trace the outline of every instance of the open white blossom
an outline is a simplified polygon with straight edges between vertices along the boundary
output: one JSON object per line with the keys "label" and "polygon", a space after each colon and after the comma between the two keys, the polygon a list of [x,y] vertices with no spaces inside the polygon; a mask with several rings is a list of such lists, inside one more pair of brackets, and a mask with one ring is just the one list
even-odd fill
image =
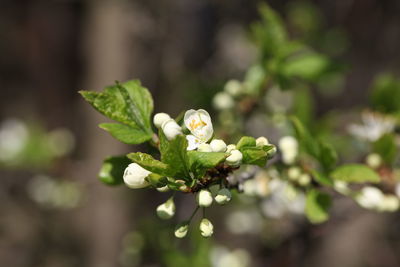
{"label": "open white blossom", "polygon": [[362,124],[351,124],[348,128],[349,132],[353,135],[367,141],[373,142],[377,140],[385,134],[393,131],[395,126],[395,121],[392,117],[383,115],[378,113],[370,112],[363,112],[361,116]]}
{"label": "open white blossom", "polygon": [[136,163],[132,163],[128,165],[128,166],[125,170],[123,175],[123,179],[125,183],[128,187],[136,189],[137,188],[143,188],[149,185],[145,178],[149,176],[151,172],[143,168],[139,165]]}
{"label": "open white blossom", "polygon": [[182,134],[182,130],[180,126],[178,125],[174,119],[169,119],[165,121],[164,121],[161,127],[164,133],[168,140],[172,140],[178,135]]}
{"label": "open white blossom", "polygon": [[210,140],[213,134],[213,127],[210,116],[207,111],[202,109],[196,110],[191,109],[191,110],[186,111],[184,118],[184,122],[187,128],[192,134],[187,136],[188,144],[188,150],[192,150],[197,148],[201,144],[206,142]]}
{"label": "open white blossom", "polygon": [[166,113],[157,113],[153,118],[153,122],[156,127],[159,128],[161,127],[164,122],[172,118]]}

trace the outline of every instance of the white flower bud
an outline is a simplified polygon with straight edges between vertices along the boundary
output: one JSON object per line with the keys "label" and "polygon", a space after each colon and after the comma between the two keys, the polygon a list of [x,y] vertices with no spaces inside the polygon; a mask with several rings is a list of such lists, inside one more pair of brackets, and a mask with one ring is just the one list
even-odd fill
{"label": "white flower bud", "polygon": [[298,153],[298,143],[296,139],[294,137],[290,136],[283,136],[279,141],[279,147],[282,153],[282,159],[284,163],[289,165],[294,163]]}
{"label": "white flower bud", "polygon": [[361,190],[360,194],[355,197],[356,202],[361,206],[364,208],[369,209],[377,209],[380,205],[384,197],[384,195],[381,190],[375,187],[370,186],[366,186]]}
{"label": "white flower bud", "polygon": [[213,233],[213,226],[211,222],[208,219],[204,218],[201,221],[200,226],[199,228],[203,237],[210,237]]}
{"label": "white flower bud", "polygon": [[179,224],[175,227],[175,233],[174,231],[175,237],[179,238],[183,238],[187,235],[188,229],[189,227],[188,222],[183,222]]}
{"label": "white flower bud", "polygon": [[198,146],[198,151],[201,152],[211,152],[213,151],[210,145],[211,144],[203,143]]}
{"label": "white flower bud", "polygon": [[380,205],[379,210],[382,211],[393,212],[399,209],[400,203],[399,199],[396,196],[392,195],[385,195]]}
{"label": "white flower bud", "polygon": [[208,207],[212,204],[213,200],[213,199],[212,195],[210,191],[202,189],[197,195],[196,198],[197,202],[200,207]]}
{"label": "white flower bud", "polygon": [[267,154],[268,158],[271,158],[276,154],[277,150],[276,146],[274,146],[269,150],[268,150]]}
{"label": "white flower bud", "polygon": [[243,157],[242,153],[238,150],[235,149],[231,151],[231,155],[230,156],[226,158],[226,163],[229,165],[233,166],[237,166],[241,164]]}
{"label": "white flower bud", "polygon": [[166,113],[158,113],[154,115],[153,120],[154,125],[158,128],[160,128],[164,122],[172,118]]}
{"label": "white flower bud", "polygon": [[234,144],[230,144],[227,146],[226,153],[231,153],[233,149],[234,151],[236,149],[236,145]]}
{"label": "white flower bud", "polygon": [[298,179],[301,175],[301,169],[298,167],[290,167],[288,170],[288,176],[289,180],[293,181],[297,181]]}
{"label": "white flower bud", "polygon": [[216,196],[215,195],[215,200],[218,204],[223,205],[227,203],[231,200],[232,196],[231,191],[226,188],[222,188],[224,189],[219,190]]}
{"label": "white flower bud", "polygon": [[170,198],[164,203],[158,206],[156,210],[157,212],[158,217],[165,220],[172,218],[174,216],[176,207],[175,206],[173,199],[174,198]]}
{"label": "white flower bud", "polygon": [[161,127],[164,133],[168,140],[172,140],[178,135],[182,134],[182,130],[180,126],[172,119],[171,119],[164,121],[164,122]]}
{"label": "white flower bud", "polygon": [[306,186],[310,184],[311,180],[311,176],[309,174],[305,173],[303,173],[303,175],[302,173],[298,179],[298,183],[302,186]]}
{"label": "white flower bud", "polygon": [[375,169],[381,166],[382,162],[382,158],[379,154],[375,153],[374,153],[367,155],[366,161],[367,165],[372,168]]}
{"label": "white flower bud", "polygon": [[168,185],[164,185],[166,186],[156,188],[157,191],[162,192],[168,192],[169,190],[169,189]]}
{"label": "white flower bud", "polygon": [[235,103],[232,97],[228,93],[224,92],[220,92],[216,94],[213,99],[213,106],[218,110],[223,110],[230,109],[234,107]]}
{"label": "white flower bud", "polygon": [[227,147],[224,141],[219,139],[215,139],[211,141],[210,145],[213,152],[225,152]]}
{"label": "white flower bud", "polygon": [[258,147],[262,147],[269,144],[269,143],[268,139],[262,136],[262,137],[257,138],[256,141],[256,146]]}
{"label": "white flower bud", "polygon": [[130,163],[124,172],[123,179],[125,183],[128,187],[136,189],[137,188],[143,188],[149,185],[145,178],[149,176],[151,172],[146,170],[136,163]]}
{"label": "white flower bud", "polygon": [[340,193],[344,195],[346,195],[350,194],[351,191],[348,186],[348,183],[343,181],[335,180],[333,185],[335,190]]}
{"label": "white flower bud", "polygon": [[241,82],[237,80],[230,80],[225,84],[224,88],[225,92],[226,92],[232,96],[235,97],[239,95],[240,95],[243,90],[243,88]]}

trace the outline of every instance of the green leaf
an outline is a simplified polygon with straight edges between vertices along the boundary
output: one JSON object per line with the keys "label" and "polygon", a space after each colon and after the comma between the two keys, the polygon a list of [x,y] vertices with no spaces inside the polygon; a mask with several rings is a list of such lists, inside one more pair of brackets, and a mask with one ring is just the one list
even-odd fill
{"label": "green leaf", "polygon": [[252,137],[247,136],[243,136],[239,141],[236,146],[236,149],[240,150],[241,148],[246,147],[255,147],[256,145],[256,139]]}
{"label": "green leaf", "polygon": [[204,176],[205,172],[209,169],[213,168],[225,160],[228,155],[224,153],[214,152],[206,152],[192,151],[188,151],[187,155],[189,160],[190,169],[194,174],[197,178]]}
{"label": "green leaf", "polygon": [[167,164],[172,167],[174,171],[174,175],[171,176],[178,179],[191,180],[191,177],[189,173],[189,163],[187,153],[187,148],[188,144],[186,138],[186,136],[182,135],[177,135],[174,140],[168,141],[167,139],[162,131],[159,131],[160,143],[161,161]]}
{"label": "green leaf", "polygon": [[313,189],[307,192],[305,213],[306,212],[307,217],[311,223],[316,224],[324,222],[329,218],[329,213],[328,211],[331,205],[331,197],[327,194],[314,189]]}
{"label": "green leaf", "polygon": [[364,165],[358,164],[346,164],[348,165],[343,165],[337,168],[331,173],[331,177],[335,180],[339,180],[351,183],[364,183],[366,182],[377,183],[381,180],[379,176],[375,171],[368,167]]}
{"label": "green leaf", "polygon": [[316,138],[313,138],[309,132],[298,118],[294,116],[291,116],[290,119],[294,127],[298,141],[299,141],[300,145],[304,150],[306,152],[312,156],[318,159],[320,154],[319,146],[315,139]]}
{"label": "green leaf", "polygon": [[321,141],[319,143],[320,147],[320,151],[319,160],[322,165],[326,171],[330,171],[333,169],[337,162],[338,158],[337,154],[333,147],[329,144]]}
{"label": "green leaf", "polygon": [[[141,86],[139,81],[133,80],[122,84],[118,83],[113,86],[106,87],[103,92],[80,91],[81,95],[97,110],[104,115],[133,129],[136,136],[141,140],[147,140],[152,134],[151,122],[150,117],[153,110],[153,101],[151,95],[147,89]],[[110,127],[108,124],[106,131],[111,127],[118,137],[124,136],[125,141],[128,133],[128,128],[122,130],[120,126],[117,130],[115,125]],[[133,141],[134,143],[138,143],[138,141]]]}
{"label": "green leaf", "polygon": [[135,153],[131,153],[127,155],[127,157],[145,169],[154,173],[164,176],[169,176],[174,175],[174,172],[170,166],[162,162],[155,159],[150,155],[145,153],[137,152]]}
{"label": "green leaf", "polygon": [[112,156],[114,157],[109,157],[104,160],[101,168],[98,175],[99,175],[99,180],[108,185],[118,185],[123,183],[123,176],[125,168],[132,162],[125,156]]}
{"label": "green leaf", "polygon": [[153,135],[146,132],[143,132],[140,128],[116,123],[102,123],[98,126],[110,133],[113,137],[120,141],[124,143],[133,145],[134,144],[139,144],[147,141],[151,139]]}
{"label": "green leaf", "polygon": [[371,100],[372,107],[376,110],[386,113],[395,113],[400,111],[400,81],[395,75],[388,73],[383,73],[376,78],[372,87]]}
{"label": "green leaf", "polygon": [[283,65],[283,71],[286,76],[293,76],[302,78],[306,80],[312,81],[320,77],[327,69],[329,65],[329,61],[324,55],[312,52],[308,52],[306,53],[302,53],[293,57],[289,58]]}
{"label": "green leaf", "polygon": [[311,170],[311,173],[315,181],[316,181],[320,184],[324,186],[333,186],[333,182],[330,177],[326,175],[323,173],[319,172],[315,170]]}
{"label": "green leaf", "polygon": [[274,57],[280,48],[287,40],[287,33],[281,18],[276,12],[265,3],[262,3],[259,8],[260,13],[262,18],[262,22],[254,23],[251,28],[253,35],[256,41],[261,48],[263,54],[263,58],[267,58]]}
{"label": "green leaf", "polygon": [[392,134],[385,134],[379,139],[373,143],[373,151],[381,156],[385,163],[391,165],[395,159],[397,154],[397,144],[396,146],[395,136]]}

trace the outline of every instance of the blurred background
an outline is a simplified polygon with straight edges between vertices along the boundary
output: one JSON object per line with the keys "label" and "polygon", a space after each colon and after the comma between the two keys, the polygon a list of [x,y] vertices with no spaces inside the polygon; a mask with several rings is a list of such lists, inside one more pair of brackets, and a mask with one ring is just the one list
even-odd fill
{"label": "blurred background", "polygon": [[[247,215],[239,212],[223,213],[215,206],[210,216],[218,229],[213,240],[204,240],[194,233],[190,240],[182,241],[174,239],[169,224],[156,219],[155,209],[166,197],[151,190],[132,190],[125,187],[106,187],[96,177],[104,157],[134,151],[138,148],[120,144],[96,126],[106,119],[94,111],[77,92],[81,90],[100,90],[116,80],[139,79],[153,94],[156,112],[167,112],[173,115],[190,108],[204,108],[213,112],[212,99],[228,79],[241,78],[258,55],[249,35],[250,24],[259,20],[258,1],[240,0],[168,0],[85,0],[1,0],[0,6],[0,266],[78,267],[145,266],[303,266],[400,266],[399,214],[378,214],[360,209],[349,200],[339,199],[339,207],[329,222],[318,226],[309,225],[303,218],[267,220],[252,210],[251,200],[245,200]],[[271,0],[267,3],[282,16],[292,37],[299,37],[318,51],[324,52],[339,63],[343,74],[336,89],[312,90],[315,100],[315,116],[322,116],[332,109],[347,110],[366,105],[372,81],[377,74],[387,70],[399,74],[400,60],[400,2],[396,0],[298,1]],[[188,196],[180,196],[178,207],[182,219],[189,213],[193,204]]]}

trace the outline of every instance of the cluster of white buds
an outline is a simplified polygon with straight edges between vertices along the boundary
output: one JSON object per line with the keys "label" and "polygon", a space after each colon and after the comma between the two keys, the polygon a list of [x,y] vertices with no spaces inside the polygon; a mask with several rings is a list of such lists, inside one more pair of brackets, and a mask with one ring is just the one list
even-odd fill
{"label": "cluster of white buds", "polygon": [[291,166],[287,171],[287,175],[289,180],[293,182],[297,183],[302,186],[306,186],[310,184],[312,179],[311,180],[311,176],[307,173],[302,172],[301,168],[296,166]]}
{"label": "cluster of white buds", "polygon": [[279,141],[279,148],[281,152],[282,156],[282,160],[285,164],[290,165],[294,163],[298,154],[298,142],[294,137],[290,136],[283,136]]}
{"label": "cluster of white buds", "polygon": [[154,125],[158,128],[161,128],[168,140],[173,140],[177,135],[181,135],[182,134],[182,130],[181,126],[177,124],[175,120],[170,117],[167,113],[158,113],[153,117],[153,121]]}
{"label": "cluster of white buds", "polygon": [[236,98],[242,94],[244,93],[244,86],[240,81],[236,80],[230,80],[225,84],[224,89],[224,91],[218,93],[214,96],[213,101],[213,106],[218,110],[225,110],[234,108],[235,104],[235,102],[234,98]]}
{"label": "cluster of white buds", "polygon": [[398,198],[394,195],[389,194],[385,194],[379,189],[375,187],[369,186],[365,186],[359,193],[355,198],[355,200],[358,204],[364,208],[379,211],[383,211],[392,212],[398,210],[400,206],[400,202]]}

